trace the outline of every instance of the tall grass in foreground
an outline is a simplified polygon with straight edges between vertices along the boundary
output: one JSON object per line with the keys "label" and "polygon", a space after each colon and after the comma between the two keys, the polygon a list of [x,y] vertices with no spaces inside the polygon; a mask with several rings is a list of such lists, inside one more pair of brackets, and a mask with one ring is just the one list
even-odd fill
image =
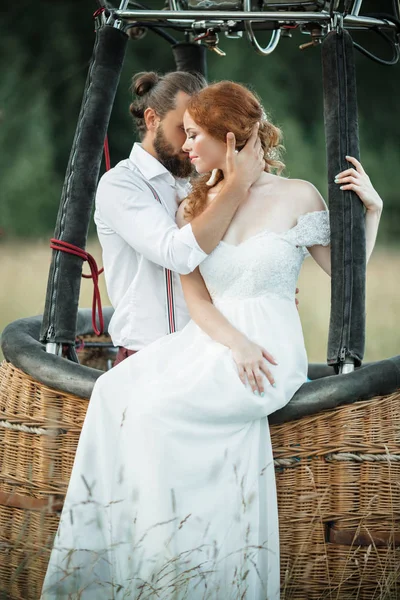
{"label": "tall grass in foreground", "polygon": [[[19,242],[0,243],[0,333],[7,324],[16,319],[36,315],[43,312],[51,252],[46,241]],[[400,300],[400,248],[396,250],[380,248],[375,251],[368,266],[367,277],[367,320],[365,361],[372,361],[400,354],[400,329],[397,325],[397,318]],[[299,289],[300,313],[310,362],[325,362],[330,310],[330,279],[310,257],[305,261],[299,280]],[[91,306],[92,284],[90,280],[82,280],[80,304],[83,307]],[[88,250],[96,259],[99,265],[102,265],[101,250],[97,240],[91,240],[88,245]],[[104,306],[109,304],[103,275],[99,281]],[[83,272],[88,272],[88,268],[85,264]]]}

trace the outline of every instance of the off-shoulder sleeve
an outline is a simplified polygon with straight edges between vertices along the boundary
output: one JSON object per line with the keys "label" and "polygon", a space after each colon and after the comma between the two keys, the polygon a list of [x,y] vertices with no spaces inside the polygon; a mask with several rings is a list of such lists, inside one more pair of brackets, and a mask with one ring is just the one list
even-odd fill
{"label": "off-shoulder sleeve", "polygon": [[293,232],[295,235],[296,245],[306,247],[317,245],[321,245],[326,246],[330,244],[330,234],[329,211],[314,211],[302,215],[298,218],[298,222]]}
{"label": "off-shoulder sleeve", "polygon": [[307,249],[307,247],[318,245],[326,246],[330,244],[330,234],[329,211],[314,211],[301,215],[298,219],[296,226],[289,230],[285,236],[285,239],[291,243],[303,249],[304,257],[309,256]]}

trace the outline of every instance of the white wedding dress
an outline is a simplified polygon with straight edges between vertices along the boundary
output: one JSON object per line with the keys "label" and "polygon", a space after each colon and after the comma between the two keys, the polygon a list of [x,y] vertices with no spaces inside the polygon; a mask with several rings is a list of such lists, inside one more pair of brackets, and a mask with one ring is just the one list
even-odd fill
{"label": "white wedding dress", "polygon": [[89,600],[130,599],[195,600],[277,600],[279,596],[279,534],[274,468],[267,415],[286,405],[307,377],[307,360],[299,316],[295,304],[296,281],[308,246],[329,243],[329,220],[327,210],[303,214],[295,227],[281,234],[265,230],[235,247],[222,241],[199,268],[215,305],[236,328],[264,347],[277,359],[278,366],[269,365],[277,385],[273,388],[265,378],[265,397],[256,396],[239,378],[231,350],[210,338],[191,320],[182,331],[160,339],[100,377],[96,382],[79,442],[75,462],[42,593],[42,600],[67,598]]}

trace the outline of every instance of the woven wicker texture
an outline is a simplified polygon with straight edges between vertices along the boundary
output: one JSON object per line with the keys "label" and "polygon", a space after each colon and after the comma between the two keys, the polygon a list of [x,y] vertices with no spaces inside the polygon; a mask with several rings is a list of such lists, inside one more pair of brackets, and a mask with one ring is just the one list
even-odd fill
{"label": "woven wicker texture", "polygon": [[[400,598],[400,393],[347,406],[271,428],[277,479],[281,543],[282,600],[379,600]],[[9,363],[3,362],[0,369],[0,590],[14,600],[37,600],[39,595],[64,496],[70,475],[80,432],[88,404],[86,400],[50,389],[21,372]]]}
{"label": "woven wicker texture", "polygon": [[[400,598],[400,392],[392,395],[353,404],[271,428],[277,480],[281,543],[281,567],[283,598],[299,600],[326,598],[344,600],[356,598],[364,600]],[[285,463],[292,466],[279,467]]]}

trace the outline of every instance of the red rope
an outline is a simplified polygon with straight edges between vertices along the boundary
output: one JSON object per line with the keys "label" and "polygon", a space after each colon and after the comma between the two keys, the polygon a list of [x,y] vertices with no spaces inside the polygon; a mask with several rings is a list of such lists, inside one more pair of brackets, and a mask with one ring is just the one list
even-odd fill
{"label": "red rope", "polygon": [[[98,269],[97,264],[93,256],[84,250],[74,245],[64,241],[51,238],[50,242],[50,247],[54,250],[61,251],[80,257],[83,261],[87,261],[91,270],[91,274],[82,274],[82,278],[91,278],[94,284],[92,307],[92,323],[94,332],[99,336],[104,332],[104,323],[101,300],[100,291],[98,285],[98,281],[99,275],[104,272],[104,268]],[[107,134],[104,141],[104,154],[106,171],[110,170],[111,166],[109,147]],[[95,12],[94,17],[104,11],[104,7]],[[97,327],[96,318],[96,314],[98,314],[99,324],[99,328]]]}
{"label": "red rope", "polygon": [[[94,287],[93,293],[92,310],[92,323],[94,332],[99,336],[104,332],[104,323],[101,300],[98,284],[99,275],[105,270],[103,268],[99,270],[93,256],[84,250],[74,245],[64,241],[51,238],[50,242],[50,247],[54,250],[61,251],[80,257],[83,261],[87,261],[91,270],[91,274],[82,274],[83,278],[92,278]],[[99,324],[99,328],[97,327],[96,318],[96,313],[98,316]]]}

